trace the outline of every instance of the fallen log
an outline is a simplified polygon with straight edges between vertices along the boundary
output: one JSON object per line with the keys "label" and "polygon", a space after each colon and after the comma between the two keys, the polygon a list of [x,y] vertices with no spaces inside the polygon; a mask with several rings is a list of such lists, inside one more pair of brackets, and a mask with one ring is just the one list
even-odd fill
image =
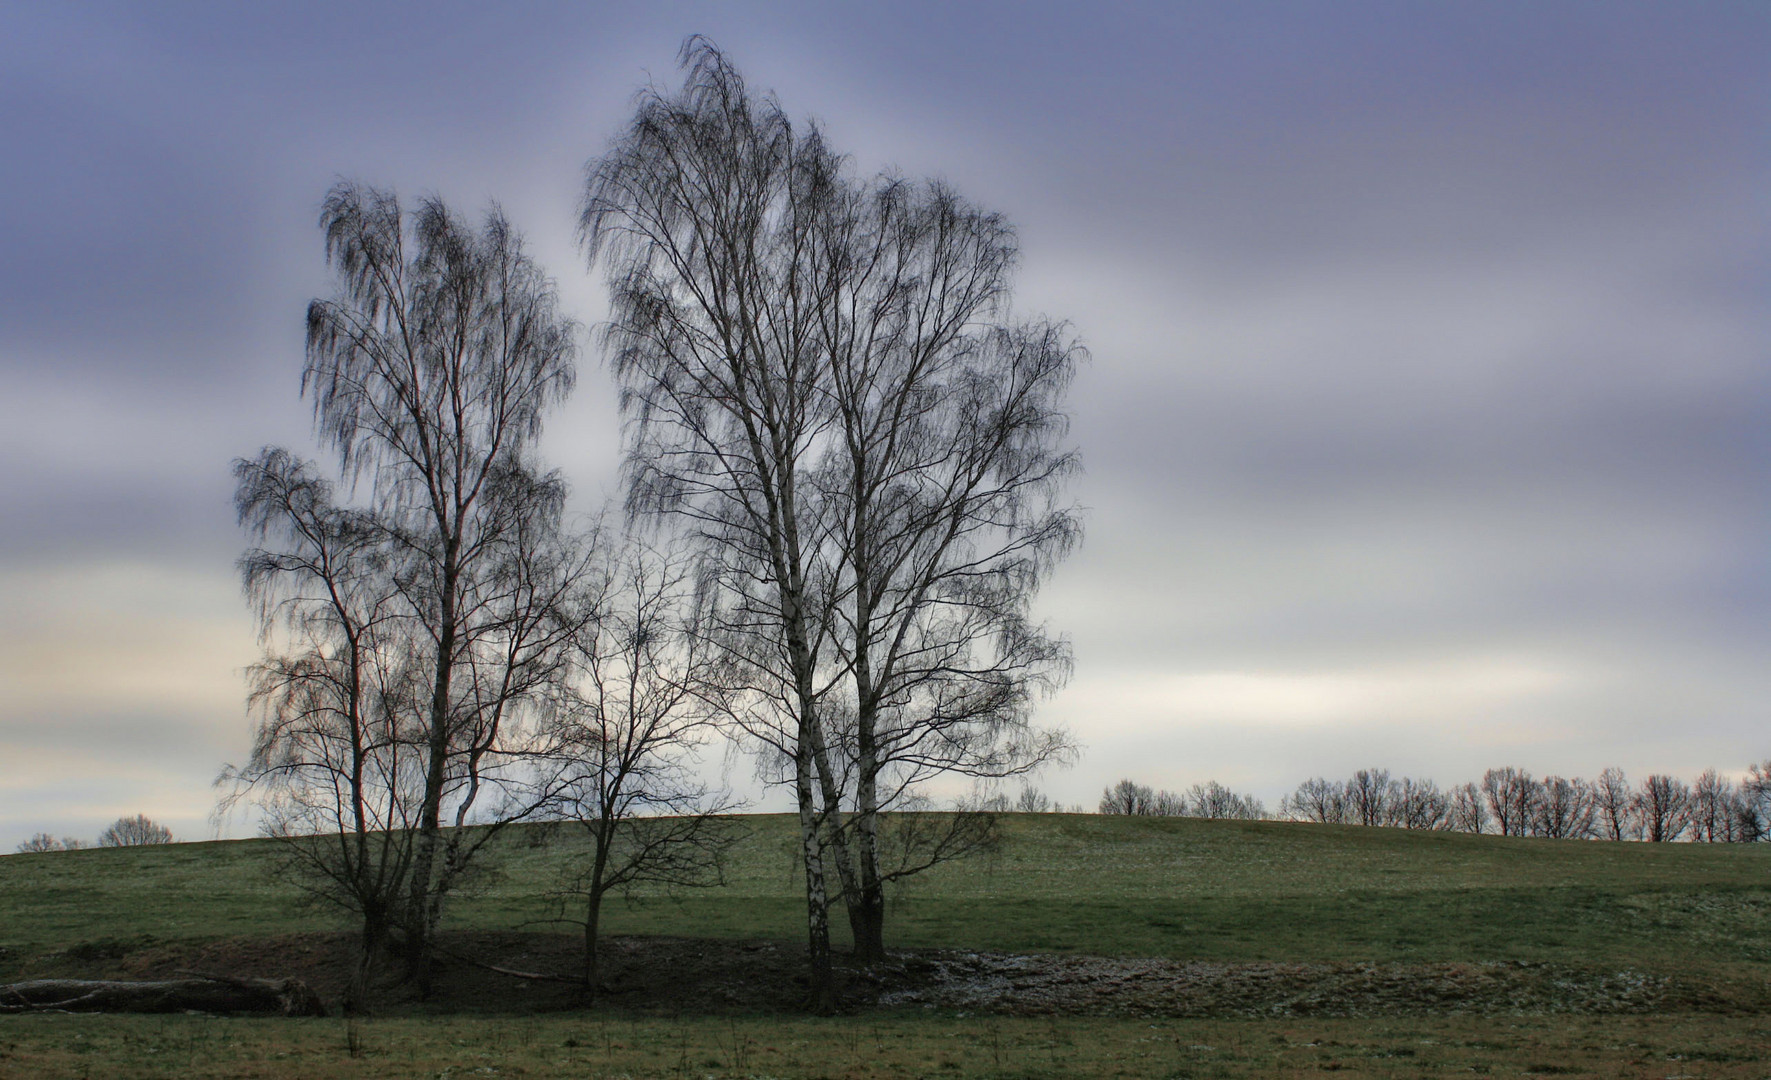
{"label": "fallen log", "polygon": [[0,985],[0,1013],[53,1011],[74,1012],[171,1013],[193,1011],[212,1013],[266,1013],[284,1016],[325,1016],[325,1009],[317,994],[301,980],[239,979],[211,976],[141,982],[61,979],[43,979]]}

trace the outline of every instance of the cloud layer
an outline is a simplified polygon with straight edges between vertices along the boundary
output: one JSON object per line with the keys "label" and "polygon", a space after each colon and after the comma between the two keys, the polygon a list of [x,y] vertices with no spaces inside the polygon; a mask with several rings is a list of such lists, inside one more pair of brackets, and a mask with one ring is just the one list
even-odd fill
{"label": "cloud layer", "polygon": [[[796,116],[815,115],[861,167],[940,175],[1017,223],[1024,243],[1020,304],[1072,320],[1095,354],[1073,397],[1090,536],[1040,602],[1077,646],[1077,678],[1045,710],[1089,747],[1081,765],[1044,781],[1064,802],[1087,802],[1121,774],[1171,788],[1214,777],[1274,800],[1303,777],[1376,764],[1453,783],[1505,762],[1547,773],[1735,768],[1771,753],[1763,728],[1771,637],[1771,143],[1771,14],[1761,5],[1300,5],[1117,5],[1092,14],[999,7],[662,6],[619,16],[569,6],[439,13],[427,5],[290,9],[11,7],[0,24],[0,587],[0,845],[40,829],[84,835],[137,810],[203,836],[215,771],[247,748],[240,671],[255,655],[251,624],[233,582],[228,460],[270,442],[304,445],[309,418],[296,393],[304,303],[328,288],[313,218],[320,193],[340,174],[473,206],[498,198],[586,323],[602,312],[570,231],[583,164],[616,132],[637,85],[671,80],[682,35],[707,32]],[[588,356],[580,391],[546,439],[587,509],[611,490],[618,439],[610,390]]]}

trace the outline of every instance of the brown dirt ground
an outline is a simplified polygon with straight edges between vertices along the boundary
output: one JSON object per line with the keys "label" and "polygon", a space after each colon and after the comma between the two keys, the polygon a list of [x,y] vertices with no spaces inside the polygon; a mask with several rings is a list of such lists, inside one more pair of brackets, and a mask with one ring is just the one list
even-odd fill
{"label": "brown dirt ground", "polygon": [[[843,1011],[912,1007],[997,1014],[1169,1017],[1267,1017],[1541,1013],[1650,1013],[1670,1010],[1733,1011],[1758,1007],[1721,990],[1640,972],[1603,972],[1546,964],[1237,964],[909,949],[869,971],[838,964]],[[647,1015],[723,1015],[798,1012],[806,992],[803,948],[777,942],[615,936],[604,941],[604,977],[597,1008]],[[193,942],[98,943],[27,960],[14,977],[154,979],[181,973],[304,980],[333,1008],[341,999],[353,961],[354,938],[347,934],[300,934]],[[500,975],[479,965],[570,975],[581,961],[581,943],[569,935],[509,932],[454,933],[442,939],[432,998],[419,1003],[386,972],[377,993],[376,1010],[397,1013],[532,1013],[585,1008],[584,994],[569,984]]]}

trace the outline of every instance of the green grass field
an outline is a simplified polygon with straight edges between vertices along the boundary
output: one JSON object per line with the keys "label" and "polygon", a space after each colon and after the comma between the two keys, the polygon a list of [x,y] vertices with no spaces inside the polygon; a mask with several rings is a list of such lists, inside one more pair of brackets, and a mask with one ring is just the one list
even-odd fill
{"label": "green grass field", "polygon": [[[1447,963],[1545,961],[1591,970],[1652,972],[1721,987],[1718,1010],[1684,1016],[1479,1017],[1177,1021],[993,1018],[903,1010],[826,1021],[774,1017],[665,1020],[595,1016],[379,1018],[349,1034],[345,1022],[41,1016],[0,1019],[0,1076],[441,1076],[497,1070],[534,1076],[1121,1076],[1446,1075],[1771,1076],[1764,988],[1771,973],[1771,845],[1626,844],[1515,839],[1315,825],[1057,815],[1007,815],[999,852],[930,872],[893,897],[888,934],[891,945],[1240,961]],[[0,976],[16,977],[44,955],[119,942],[201,940],[345,927],[276,876],[277,844],[248,841],[0,857]],[[799,940],[803,927],[793,824],[787,817],[755,817],[721,888],[613,901],[607,932]],[[485,878],[449,912],[454,928],[546,929],[558,867],[581,851],[567,832],[548,839],[517,829],[496,851]]]}
{"label": "green grass field", "polygon": [[[892,945],[1222,960],[1461,962],[1512,959],[1662,968],[1753,968],[1771,961],[1771,845],[1640,844],[1520,839],[1306,824],[1070,815],[1007,815],[1000,852],[940,868],[914,880],[893,898],[888,933]],[[207,938],[345,926],[276,876],[277,844],[260,840],[0,857],[0,944],[14,957],[103,940]],[[724,887],[611,901],[607,932],[799,940],[803,915],[792,822],[782,815],[745,818],[751,835],[737,848]],[[555,912],[548,895],[561,863],[580,852],[569,832],[539,846],[518,829],[488,859],[489,875],[450,908],[451,926],[486,929],[541,928]]]}

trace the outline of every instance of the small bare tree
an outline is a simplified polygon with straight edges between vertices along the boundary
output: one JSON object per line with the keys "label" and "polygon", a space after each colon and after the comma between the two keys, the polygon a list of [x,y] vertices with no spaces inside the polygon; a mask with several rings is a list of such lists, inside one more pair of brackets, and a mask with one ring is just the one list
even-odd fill
{"label": "small bare tree", "polygon": [[101,833],[98,842],[99,847],[122,847],[167,844],[173,842],[173,836],[170,830],[141,814],[130,817],[120,818]]}
{"label": "small bare tree", "polygon": [[1152,815],[1156,808],[1156,791],[1129,779],[1123,779],[1114,785],[1104,790],[1098,809],[1099,813],[1109,815]]}
{"label": "small bare tree", "polygon": [[1539,785],[1528,772],[1510,766],[1505,768],[1487,770],[1481,782],[1481,791],[1489,813],[1493,818],[1500,834],[1504,836],[1523,836],[1527,834],[1540,793]]}
{"label": "small bare tree", "polygon": [[1187,795],[1163,789],[1155,791],[1149,812],[1151,816],[1172,817],[1188,816],[1190,805]]}
{"label": "small bare tree", "polygon": [[1386,769],[1361,769],[1345,784],[1345,802],[1349,820],[1354,824],[1376,826],[1388,823],[1391,805],[1395,796],[1394,785]]}
{"label": "small bare tree", "polygon": [[19,844],[15,849],[17,853],[36,853],[57,852],[66,850],[66,846],[63,841],[46,832],[40,832],[35,834],[28,840]]}
{"label": "small bare tree", "polygon": [[1261,820],[1268,816],[1260,800],[1251,795],[1240,795],[1215,780],[1191,786],[1185,801],[1185,816],[1212,819]]}
{"label": "small bare tree", "polygon": [[1280,814],[1293,820],[1323,823],[1343,823],[1347,817],[1344,785],[1318,777],[1302,782],[1295,791],[1281,802]]}
{"label": "small bare tree", "polygon": [[574,643],[574,676],[563,690],[555,736],[562,767],[555,784],[563,816],[583,827],[590,853],[582,864],[569,867],[562,892],[578,901],[584,944],[583,982],[593,1000],[599,985],[599,926],[603,901],[612,893],[643,883],[692,888],[720,883],[725,850],[739,836],[719,804],[693,776],[689,755],[712,729],[719,692],[707,640],[693,621],[685,587],[686,563],[674,553],[654,551],[635,540],[603,565],[585,602],[591,608]]}
{"label": "small bare tree", "polygon": [[1486,831],[1488,823],[1487,801],[1481,789],[1471,781],[1453,788],[1449,794],[1448,827],[1455,831],[1473,834],[1480,834]]}
{"label": "small bare tree", "polygon": [[1595,803],[1591,788],[1584,780],[1549,776],[1541,781],[1529,828],[1530,835],[1552,838],[1584,839],[1593,835],[1595,819]]}
{"label": "small bare tree", "polygon": [[1652,842],[1667,842],[1679,839],[1689,827],[1691,796],[1689,786],[1672,776],[1650,775],[1642,784],[1635,797],[1634,806],[1643,839]]}
{"label": "small bare tree", "polygon": [[1404,778],[1395,786],[1388,823],[1407,829],[1432,830],[1444,827],[1450,812],[1450,803],[1446,794],[1440,790],[1434,781]]}
{"label": "small bare tree", "polygon": [[1712,768],[1701,773],[1690,792],[1688,816],[1691,840],[1698,842],[1726,842],[1732,839],[1738,816],[1737,806],[1738,798],[1734,785]]}
{"label": "small bare tree", "polygon": [[1593,785],[1592,794],[1595,816],[1595,830],[1602,839],[1618,841],[1635,836],[1638,831],[1633,788],[1622,769],[1608,766]]}
{"label": "small bare tree", "polygon": [[336,506],[331,486],[312,465],[281,449],[268,448],[255,459],[235,462],[236,506],[242,526],[263,546],[247,551],[239,564],[245,591],[255,607],[267,656],[248,671],[251,709],[259,721],[248,763],[223,772],[224,808],[250,793],[259,799],[268,833],[283,840],[290,867],[303,887],[361,919],[358,959],[346,997],[347,1010],[364,1009],[371,971],[386,942],[408,888],[420,789],[417,726],[422,677],[409,661],[394,560],[384,524],[373,512]]}
{"label": "small bare tree", "polygon": [[1757,842],[1771,836],[1771,760],[1751,765],[1739,788],[1736,831],[1737,839],[1742,842]]}

